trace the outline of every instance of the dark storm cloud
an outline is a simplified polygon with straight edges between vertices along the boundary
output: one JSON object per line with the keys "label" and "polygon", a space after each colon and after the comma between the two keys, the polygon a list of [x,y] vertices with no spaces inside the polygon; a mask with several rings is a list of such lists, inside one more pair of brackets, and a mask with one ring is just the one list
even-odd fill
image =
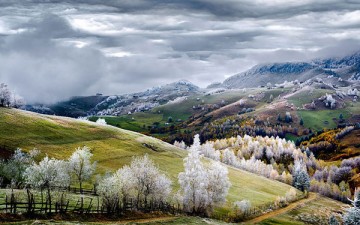
{"label": "dark storm cloud", "polygon": [[360,2],[353,0],[305,0],[301,1],[295,0],[166,0],[62,0],[2,0],[0,4],[0,82],[6,82],[15,89],[29,101],[51,102],[77,95],[86,95],[102,92],[106,94],[117,94],[143,90],[156,85],[168,83],[180,79],[187,79],[203,87],[214,81],[222,81],[225,77],[245,70],[257,63],[284,61],[306,60],[316,57],[323,57],[347,54],[360,48]]}

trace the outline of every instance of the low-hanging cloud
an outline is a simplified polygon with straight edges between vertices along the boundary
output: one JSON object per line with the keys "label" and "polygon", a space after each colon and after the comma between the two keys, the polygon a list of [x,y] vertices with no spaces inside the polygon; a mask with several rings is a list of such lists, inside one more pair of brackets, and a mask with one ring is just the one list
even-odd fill
{"label": "low-hanging cloud", "polygon": [[212,82],[221,81],[228,76],[245,70],[258,63],[307,60],[318,57],[341,56],[360,49],[360,5],[358,1],[323,0],[320,4],[317,0],[296,1],[272,0],[244,0],[240,1],[230,0],[219,1],[211,0],[191,0],[187,1],[169,0],[126,0],[122,1],[78,0],[29,0],[23,1],[5,0],[0,2],[0,82],[6,82],[29,102],[50,103],[68,98],[75,95],[90,95],[99,92],[106,94],[118,94],[144,90],[150,87],[175,81],[181,79],[187,79],[201,86],[205,86]]}

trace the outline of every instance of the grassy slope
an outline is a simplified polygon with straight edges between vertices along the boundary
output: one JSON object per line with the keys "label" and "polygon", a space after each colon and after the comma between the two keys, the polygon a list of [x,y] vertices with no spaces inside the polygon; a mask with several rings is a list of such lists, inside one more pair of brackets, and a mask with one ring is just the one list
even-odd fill
{"label": "grassy slope", "polygon": [[[253,103],[256,111],[246,115],[260,116],[260,120],[269,118],[275,121],[279,112],[283,117],[286,111],[293,111],[287,107],[279,107],[278,102],[289,103],[301,108],[305,104],[309,104],[314,100],[316,100],[327,93],[333,93],[333,90],[314,89],[313,87],[303,89],[294,93],[288,88],[281,89],[281,88],[272,89],[260,88],[254,88],[243,90],[230,90],[220,93],[208,95],[204,93],[188,97],[184,101],[171,104],[167,104],[159,106],[148,112],[141,112],[130,115],[124,115],[117,117],[105,117],[107,122],[112,125],[137,132],[148,133],[148,126],[152,126],[154,122],[159,122],[161,128],[172,124],[164,125],[168,121],[168,117],[172,117],[174,126],[182,122],[175,122],[179,119],[186,122],[191,116],[203,112],[200,110],[195,110],[191,107],[198,105],[218,104],[219,106],[223,106],[222,101],[224,100],[226,106],[206,114],[213,115],[213,120],[231,115],[237,115],[242,108],[236,104],[236,107],[225,107],[243,98],[248,98],[249,95],[256,95],[263,93],[264,97],[258,102],[248,100],[248,103]],[[357,122],[354,116],[360,114],[360,102],[352,102],[350,98],[345,98],[345,107],[332,110],[324,107],[318,102],[318,107],[316,111],[302,110],[294,110],[292,114],[295,120],[292,126],[301,128],[310,128],[315,131],[321,130],[325,128],[331,129],[337,126],[339,115],[343,114],[344,118],[350,122]],[[198,123],[190,124],[190,131],[193,125],[197,125],[205,118],[199,118]],[[299,126],[299,119],[303,117],[304,126]],[[161,138],[163,134],[159,134],[153,133],[152,135],[156,137]],[[269,105],[270,95],[275,99]],[[288,96],[285,98],[276,99],[280,96]],[[220,114],[218,116],[212,114]],[[289,139],[297,139],[295,137]]]}
{"label": "grassy slope", "polygon": [[328,198],[324,197],[319,197],[314,201],[313,201],[308,204],[294,209],[285,213],[269,219],[263,221],[258,224],[269,225],[277,224],[296,225],[300,225],[309,224],[303,219],[308,217],[313,218],[317,218],[326,223],[328,219],[332,214],[336,215],[337,213],[342,212],[346,205]]}
{"label": "grassy slope", "polygon": [[[0,108],[0,146],[4,146],[12,149],[19,147],[25,150],[29,150],[33,148],[37,148],[41,150],[43,154],[58,158],[66,158],[73,152],[76,147],[86,145],[93,149],[94,158],[98,163],[98,173],[103,173],[106,171],[112,171],[130,162],[132,156],[141,155],[147,153],[174,182],[175,188],[177,188],[177,174],[183,170],[183,158],[186,152],[156,139],[132,132],[107,126],[100,126],[67,118],[42,115],[18,110]],[[282,183],[274,181],[246,172],[230,168],[229,174],[232,185],[228,198],[229,202],[245,199],[249,199],[254,206],[272,201],[278,196],[283,196],[290,187]],[[143,143],[147,143],[157,147],[157,151],[155,151],[143,146]]]}
{"label": "grassy slope", "polygon": [[104,117],[108,124],[114,125],[122,128],[132,130],[138,132],[144,132],[149,131],[144,127],[152,126],[154,122],[159,122],[161,127],[167,122],[169,117],[173,117],[174,124],[178,124],[177,120],[179,119],[183,121],[187,120],[190,116],[194,114],[195,112],[192,107],[199,104],[221,104],[223,99],[227,105],[237,101],[246,96],[250,93],[255,93],[251,88],[245,93],[241,90],[227,91],[223,93],[208,95],[201,94],[192,96],[181,102],[174,103],[170,104],[166,104],[155,108],[148,112],[141,112],[135,113],[131,115],[124,115],[117,117]]}
{"label": "grassy slope", "polygon": [[[340,114],[343,114],[345,120],[351,117],[351,115],[357,115],[360,113],[359,106],[359,102],[352,102],[347,98],[346,106],[345,108],[329,109],[319,109],[315,111],[307,111],[303,110],[297,111],[298,116],[304,120],[304,126],[311,129],[316,130],[320,130],[324,128],[332,129],[337,127],[337,123],[333,120],[338,120]],[[309,104],[313,101],[323,96],[327,93],[330,94],[334,94],[334,91],[330,90],[316,89],[309,91],[305,90],[297,93],[288,98],[288,102],[293,104],[298,107],[302,107],[305,104]]]}

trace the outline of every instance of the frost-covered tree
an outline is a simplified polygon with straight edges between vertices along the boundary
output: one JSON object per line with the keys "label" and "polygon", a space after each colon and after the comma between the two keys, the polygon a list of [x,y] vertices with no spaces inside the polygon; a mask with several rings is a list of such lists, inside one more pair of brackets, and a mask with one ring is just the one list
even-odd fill
{"label": "frost-covered tree", "polygon": [[285,117],[285,122],[289,123],[292,122],[292,117],[290,113],[291,112],[286,112]]}
{"label": "frost-covered tree", "polygon": [[159,169],[155,166],[154,162],[146,155],[143,157],[139,157],[133,158],[131,163],[130,168],[134,181],[134,190],[136,194],[136,198],[138,206],[143,202],[146,207],[149,200],[158,200],[159,194],[162,194],[164,199],[167,198],[171,191],[171,182],[165,175],[160,173]]}
{"label": "frost-covered tree", "polygon": [[2,83],[0,85],[0,106],[5,107],[6,107],[10,106],[11,102],[11,95],[12,95],[10,90],[6,84]]}
{"label": "frost-covered tree", "polygon": [[210,209],[211,209],[214,204],[220,204],[225,202],[228,191],[231,185],[231,184],[228,177],[228,172],[227,168],[220,163],[218,162],[212,162],[209,167],[207,171],[208,185],[207,189],[210,201],[209,203]]}
{"label": "frost-covered tree", "polygon": [[360,208],[360,188],[357,188],[355,191],[354,196],[354,200],[352,202],[353,206],[357,208]]}
{"label": "frost-covered tree", "polygon": [[96,121],[97,124],[102,125],[107,125],[106,121],[104,121],[106,120],[102,118],[98,118]]}
{"label": "frost-covered tree", "polygon": [[131,198],[135,199],[137,208],[149,207],[151,202],[153,205],[163,203],[167,201],[171,192],[171,181],[163,174],[159,170],[154,164],[154,163],[146,154],[145,156],[133,158],[130,166],[125,166],[112,175],[106,177],[101,181],[99,183],[98,188],[98,192],[103,201],[103,204],[108,213],[116,211],[120,207],[124,207],[124,204]]}
{"label": "frost-covered tree", "polygon": [[92,163],[91,159],[93,155],[90,151],[90,148],[89,148],[85,146],[81,148],[80,147],[76,149],[74,153],[70,156],[69,161],[69,169],[71,173],[76,179],[79,184],[80,192],[81,194],[82,192],[82,186],[83,182],[89,179],[94,172],[96,167],[96,162]]}
{"label": "frost-covered tree", "polygon": [[51,159],[46,156],[43,160],[38,163],[33,163],[24,171],[25,182],[31,186],[37,188],[46,189],[50,189],[56,187],[65,187],[69,186],[70,179],[68,171],[68,163],[64,161],[51,158]]}
{"label": "frost-covered tree", "polygon": [[224,150],[222,156],[222,162],[229,165],[235,166],[237,161],[237,159],[233,151],[227,148],[227,149]]}
{"label": "frost-covered tree", "polygon": [[360,217],[360,190],[358,187],[355,191],[354,195],[354,199],[355,200],[351,201],[352,205],[352,207],[348,208],[343,216],[343,221],[345,225],[359,225]]}
{"label": "frost-covered tree", "polygon": [[220,155],[221,155],[220,151],[215,150],[215,148],[214,148],[212,143],[206,142],[208,143],[203,144],[201,147],[201,152],[204,156],[212,159],[218,161],[220,160]]}
{"label": "frost-covered tree", "polygon": [[332,109],[336,107],[336,101],[331,94],[327,94],[322,98],[324,98],[324,102],[326,107],[330,107]]}
{"label": "frost-covered tree", "polygon": [[13,92],[10,104],[10,106],[15,108],[19,108],[25,105],[25,100],[20,96],[14,93]]}
{"label": "frost-covered tree", "polygon": [[0,107],[11,107],[18,108],[26,104],[23,98],[17,94],[11,91],[7,85],[3,83],[0,83]]}
{"label": "frost-covered tree", "polygon": [[304,191],[308,191],[310,187],[310,178],[308,174],[305,166],[300,161],[296,161],[293,173],[293,186],[298,189],[304,192]]}
{"label": "frost-covered tree", "polygon": [[337,219],[334,215],[331,215],[329,219],[329,225],[339,225],[339,223]]}
{"label": "frost-covered tree", "polygon": [[312,101],[312,103],[310,105],[311,109],[316,109],[316,105],[314,101]]}
{"label": "frost-covered tree", "polygon": [[178,147],[182,149],[186,149],[187,147],[184,141],[180,141],[182,142],[175,141],[174,144],[174,146]]}
{"label": "frost-covered tree", "polygon": [[120,189],[120,193],[122,197],[122,202],[126,202],[130,197],[136,197],[134,192],[135,186],[135,179],[131,170],[129,166],[124,166],[124,167],[118,170],[114,175],[116,179],[116,180],[119,184]]}
{"label": "frost-covered tree", "polygon": [[122,189],[122,183],[118,181],[117,177],[113,175],[105,178],[99,183],[97,192],[101,198],[102,200],[103,207],[105,208],[107,213],[115,212],[120,206],[122,198],[121,187]]}
{"label": "frost-covered tree", "polygon": [[11,157],[5,164],[4,162],[3,172],[3,176],[9,181],[11,181],[11,184],[16,187],[19,188],[24,185],[24,173],[27,167],[28,167],[34,162],[34,158],[38,155],[39,151],[35,149],[27,153],[23,152],[22,150],[18,148]]}
{"label": "frost-covered tree", "polygon": [[68,171],[68,163],[62,160],[49,159],[47,155],[44,159],[37,164],[35,162],[25,170],[24,174],[25,182],[30,186],[34,188],[38,188],[41,190],[41,194],[45,189],[47,192],[47,201],[50,206],[50,213],[51,211],[51,190],[55,189],[59,187],[68,187],[70,183],[70,177]]}
{"label": "frost-covered tree", "polygon": [[243,200],[241,201],[236,201],[234,204],[235,209],[241,211],[239,212],[243,213],[250,209],[251,207],[251,202],[248,200]]}
{"label": "frost-covered tree", "polygon": [[120,207],[123,207],[126,202],[131,198],[136,199],[136,207],[140,208],[145,207],[149,207],[149,203],[156,204],[164,203],[169,198],[171,191],[171,181],[163,174],[159,170],[149,158],[146,154],[144,157],[134,157],[130,166],[125,166],[112,175],[104,178],[98,185],[98,194],[102,197],[104,206],[108,213],[115,211]]}
{"label": "frost-covered tree", "polygon": [[185,171],[179,174],[179,182],[181,190],[183,197],[183,202],[184,210],[188,212],[195,213],[204,213],[209,203],[207,192],[208,180],[207,181],[206,171],[201,161],[201,158],[199,152],[199,147],[200,143],[199,139],[199,135],[195,135],[194,139],[194,143],[189,149],[188,156],[184,159],[184,163]]}
{"label": "frost-covered tree", "polygon": [[209,211],[214,204],[224,202],[230,185],[227,174],[227,168],[219,164],[211,164],[207,169],[201,161],[201,157],[199,153],[200,143],[199,136],[195,134],[194,143],[189,149],[188,156],[184,160],[185,171],[179,174],[179,182],[181,190],[183,202],[184,210],[194,214],[203,214]]}
{"label": "frost-covered tree", "polygon": [[352,88],[348,90],[347,94],[350,96],[359,96],[359,92],[356,88]]}

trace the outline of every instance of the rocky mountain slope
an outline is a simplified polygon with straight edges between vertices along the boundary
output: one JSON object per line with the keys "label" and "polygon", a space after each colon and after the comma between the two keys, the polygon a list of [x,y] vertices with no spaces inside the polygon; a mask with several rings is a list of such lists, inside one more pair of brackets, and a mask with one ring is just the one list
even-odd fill
{"label": "rocky mountain slope", "polygon": [[183,80],[181,80],[176,82],[162,86],[156,87],[151,88],[143,92],[136,93],[123,95],[118,95],[110,96],[101,102],[96,105],[88,114],[107,115],[114,115],[131,114],[137,112],[148,111],[157,106],[168,103],[169,101],[173,101],[179,98],[195,94],[199,92],[199,88],[190,82]]}
{"label": "rocky mountain slope", "polygon": [[360,81],[360,51],[351,55],[340,58],[317,59],[309,62],[297,62],[275,63],[258,65],[247,71],[233,76],[225,80],[222,84],[223,87],[232,89],[265,86],[269,83],[273,84],[281,84],[285,81],[293,81],[297,80],[300,82],[304,82],[310,79],[322,78],[332,78],[334,84],[342,86],[348,86],[349,82]]}
{"label": "rocky mountain slope", "polygon": [[247,71],[233,76],[227,79],[222,83],[215,83],[208,86],[206,90],[201,91],[199,87],[187,81],[183,80],[157,87],[151,88],[142,92],[121,95],[76,97],[69,100],[50,105],[38,105],[26,106],[26,110],[47,114],[51,114],[74,117],[94,115],[109,115],[114,116],[130,114],[149,111],[157,107],[173,101],[182,100],[188,97],[194,97],[203,92],[210,94],[224,91],[227,89],[233,89],[252,88],[269,86],[282,88],[291,87],[295,84],[299,84],[304,83],[304,86],[314,83],[318,83],[318,88],[335,90],[342,87],[351,88],[358,88],[360,81],[360,51],[344,57],[321,59],[317,59],[307,62],[291,62],[264,64],[258,65]]}

